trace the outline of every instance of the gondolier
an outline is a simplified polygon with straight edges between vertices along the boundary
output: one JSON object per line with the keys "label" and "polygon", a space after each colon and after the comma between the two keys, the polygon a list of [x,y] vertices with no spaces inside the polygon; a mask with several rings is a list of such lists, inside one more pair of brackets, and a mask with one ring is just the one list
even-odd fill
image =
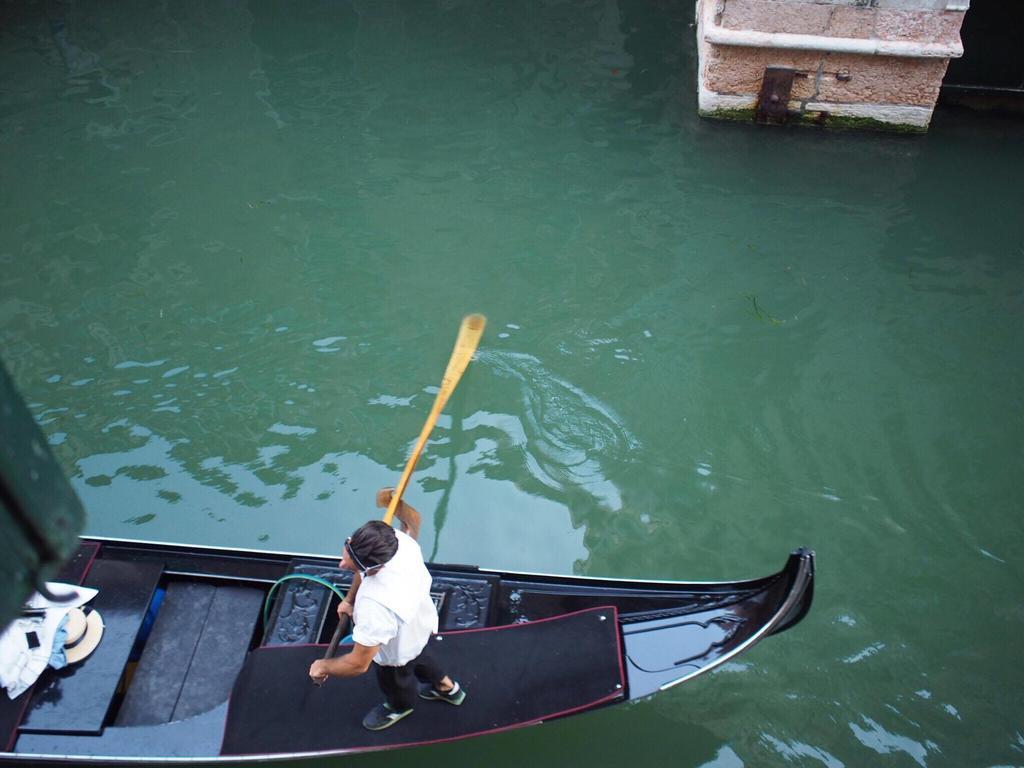
{"label": "gondolier", "polygon": [[[352,586],[338,608],[339,620],[351,615],[354,624],[352,652],[338,657],[313,661],[308,673],[315,682],[322,682],[328,677],[353,677],[363,674],[374,663],[378,682],[386,700],[372,709],[363,719],[363,726],[371,730],[381,730],[394,724],[412,712],[418,698],[462,705],[466,692],[443,671],[429,651],[429,639],[438,629],[438,615],[430,595],[431,577],[425,566],[417,540],[420,524],[419,512],[400,501],[395,514],[402,524],[401,532],[380,521],[372,521],[360,526],[345,543],[339,567],[354,572]],[[377,493],[377,506],[386,507],[391,501],[394,489],[383,489]]]}

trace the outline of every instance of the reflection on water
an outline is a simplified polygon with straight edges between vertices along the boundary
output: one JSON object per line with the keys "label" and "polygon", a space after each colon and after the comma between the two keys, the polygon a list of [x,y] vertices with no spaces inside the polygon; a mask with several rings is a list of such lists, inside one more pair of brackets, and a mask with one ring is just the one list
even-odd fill
{"label": "reflection on water", "polygon": [[[137,535],[156,540],[177,540],[186,530],[208,543],[320,551],[328,544],[315,532],[323,530],[342,531],[374,512],[367,506],[375,487],[394,483],[395,470],[359,453],[331,451],[314,457],[305,446],[321,437],[317,426],[277,421],[269,424],[245,461],[205,455],[194,437],[168,438],[147,425],[159,414],[196,410],[204,386],[238,371],[238,365],[208,374],[201,371],[190,374],[200,389],[182,400],[167,392],[172,380],[193,368],[160,360],[115,362],[111,373],[99,376],[106,389],[121,386],[115,372],[153,371],[150,378],[132,379],[133,387],[158,386],[143,422],[124,417],[102,426],[103,443],[116,450],[99,451],[76,460],[74,482],[95,519],[114,519],[147,527]],[[636,448],[639,443],[608,406],[567,380],[555,376],[531,355],[486,349],[475,364],[513,382],[523,407],[514,414],[476,411],[466,416],[442,416],[410,491],[410,501],[422,508],[434,537],[423,541],[435,557],[476,562],[555,572],[566,570],[566,561],[586,559],[578,517],[586,507],[581,492],[612,512],[621,508],[621,495],[600,464]],[[368,399],[365,408],[411,409],[415,398],[381,395]],[[44,427],[69,410],[65,407],[47,408],[36,402],[36,417]],[[114,389],[114,393],[131,402],[132,389]],[[494,529],[482,539],[495,544],[480,547],[482,526]],[[65,441],[66,432],[53,432],[51,444]],[[575,499],[571,521],[565,504],[569,497]],[[55,374],[48,382],[57,385],[65,378]],[[273,436],[289,438],[287,443],[273,442]],[[296,464],[296,456],[313,459]]]}
{"label": "reflection on water", "polygon": [[720,748],[713,759],[707,762],[701,763],[698,768],[744,768],[744,763],[739,757],[733,749],[726,745]]}
{"label": "reflection on water", "polygon": [[[208,457],[195,466],[179,456],[182,442],[169,440],[123,418],[103,430],[134,446],[114,453],[98,453],[78,460],[74,486],[88,509],[101,516],[116,516],[124,524],[146,525],[134,537],[164,541],[196,540],[219,545],[332,554],[346,533],[379,513],[372,507],[375,488],[395,484],[395,470],[355,453],[328,453],[309,464],[284,470],[278,464],[292,448],[274,443],[260,447],[255,460],[242,464],[227,462],[222,456]],[[472,562],[505,568],[511,558],[519,569],[552,572],[565,571],[565,555],[583,559],[582,530],[570,523],[563,504],[524,495],[513,483],[485,478],[479,471],[495,447],[491,441],[478,440],[470,453],[454,457],[455,474],[449,477],[442,462],[417,473],[407,498],[424,512],[423,546],[449,562]],[[435,539],[432,526],[443,495],[448,521],[442,545],[439,527]],[[269,432],[308,438],[315,430],[272,425]],[[432,444],[444,444],[443,433]]]}
{"label": "reflection on water", "polygon": [[897,752],[905,753],[916,763],[923,768],[927,765],[926,760],[930,752],[942,752],[935,742],[928,740],[922,743],[908,737],[890,732],[869,717],[862,716],[862,724],[850,722],[849,726],[855,736],[864,746],[881,755]]}
{"label": "reflection on water", "polygon": [[768,734],[762,734],[763,741],[772,748],[788,762],[799,762],[803,758],[809,758],[824,765],[828,768],[843,768],[844,764],[834,756],[822,749],[806,744],[798,742],[785,742]]}
{"label": "reflection on water", "polygon": [[[435,388],[428,387],[418,396],[375,394],[358,407],[363,421],[372,418],[389,430],[363,451],[317,450],[340,440],[316,398],[317,382],[286,381],[281,405],[252,407],[243,400],[253,389],[229,356],[219,366],[176,363],[169,358],[115,360],[105,367],[89,356],[80,365],[94,375],[52,374],[46,378],[51,402],[72,402],[75,407],[34,402],[31,407],[55,447],[65,444],[71,419],[97,424],[107,396],[127,415],[101,425],[87,438],[94,448],[74,460],[73,482],[90,512],[91,531],[157,540],[197,540],[208,544],[333,553],[333,540],[377,512],[371,506],[375,488],[394,484],[399,467],[374,459],[375,444],[386,442],[399,412],[419,421]],[[602,473],[600,462],[637,444],[608,407],[572,383],[553,375],[534,357],[518,353],[483,351],[474,366],[512,383],[523,408],[512,413],[475,412],[442,416],[417,471],[407,498],[425,513],[424,546],[433,558],[547,572],[564,572],[587,558],[579,517],[586,505],[574,504],[571,516],[566,500],[586,493],[598,504],[614,510],[620,506],[620,493]],[[232,412],[236,431],[243,425],[248,444],[235,435],[216,434],[201,423],[211,398]],[[311,410],[296,403],[292,391],[312,396]],[[343,339],[331,336],[326,343],[310,345],[318,353]],[[228,449],[224,454],[209,455],[219,444]],[[76,445],[87,436],[76,433]]]}

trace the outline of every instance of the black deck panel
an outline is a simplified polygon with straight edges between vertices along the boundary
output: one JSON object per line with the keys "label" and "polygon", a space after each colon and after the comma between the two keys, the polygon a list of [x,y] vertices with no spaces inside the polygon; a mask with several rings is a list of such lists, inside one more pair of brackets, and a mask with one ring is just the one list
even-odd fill
{"label": "black deck panel", "polygon": [[93,564],[83,584],[99,590],[91,605],[101,613],[105,626],[103,639],[92,655],[80,663],[59,671],[47,670],[38,681],[20,730],[83,733],[99,733],[131,650],[162,572],[162,566],[157,563],[135,563],[98,559]]}
{"label": "black deck panel", "polygon": [[95,542],[81,542],[77,550],[62,567],[57,576],[56,581],[75,584],[80,584],[90,568],[100,549],[100,545]]}
{"label": "black deck panel", "polygon": [[285,574],[288,558],[260,552],[229,552],[212,549],[122,541],[103,541],[103,548],[107,557],[142,563],[155,562],[163,565],[165,573],[170,575],[207,577],[238,581],[242,580],[271,583]]}
{"label": "black deck panel", "polygon": [[14,749],[16,753],[27,754],[142,757],[157,758],[192,757],[212,757],[218,754],[222,738],[227,708],[226,702],[215,709],[184,721],[145,726],[108,727],[99,735],[72,735],[51,733],[21,734]]}
{"label": "black deck panel", "polygon": [[167,590],[116,720],[117,726],[134,726],[171,722],[187,674],[209,612],[215,589],[214,585],[194,582],[172,582],[167,585]]}
{"label": "black deck panel", "polygon": [[172,717],[176,721],[200,714],[227,701],[238,673],[244,662],[259,617],[264,595],[262,591],[254,588],[233,586],[218,586],[214,595],[207,618]]}
{"label": "black deck panel", "polygon": [[421,701],[410,716],[386,731],[369,732],[360,725],[363,715],[383,700],[372,672],[353,679],[330,679],[319,689],[310,682],[308,665],[323,654],[323,646],[264,646],[250,653],[232,693],[222,754],[248,754],[345,749],[368,750],[451,739],[506,729],[596,707],[623,697],[625,690],[615,608],[598,608],[544,621],[440,634],[431,640],[433,653],[446,671],[467,690],[466,701],[457,708],[443,702]]}

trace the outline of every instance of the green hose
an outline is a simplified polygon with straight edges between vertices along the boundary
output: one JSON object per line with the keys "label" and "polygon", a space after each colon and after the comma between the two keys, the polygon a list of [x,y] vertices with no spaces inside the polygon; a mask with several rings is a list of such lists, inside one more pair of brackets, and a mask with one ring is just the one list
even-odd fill
{"label": "green hose", "polygon": [[263,617],[264,629],[266,630],[269,624],[269,612],[273,597],[279,585],[286,581],[293,580],[306,580],[315,582],[328,589],[338,596],[339,599],[343,600],[345,596],[337,586],[320,577],[306,574],[295,573],[286,575],[276,581],[271,587],[264,602],[263,611]]}

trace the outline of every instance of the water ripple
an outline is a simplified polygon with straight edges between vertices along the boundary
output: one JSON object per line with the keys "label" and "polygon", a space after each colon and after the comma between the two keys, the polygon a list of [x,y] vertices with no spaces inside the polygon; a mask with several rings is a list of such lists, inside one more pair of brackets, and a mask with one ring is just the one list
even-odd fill
{"label": "water ripple", "polygon": [[823,749],[795,741],[785,742],[767,733],[762,734],[762,739],[776,750],[788,762],[798,762],[803,758],[810,758],[823,764],[828,768],[844,768],[844,763]]}
{"label": "water ripple", "polygon": [[555,375],[537,358],[527,354],[503,351],[487,350],[479,353],[479,363],[490,366],[498,375],[512,378],[518,383],[523,403],[520,426],[513,426],[507,418],[495,421],[493,415],[479,414],[466,422],[483,423],[503,427],[523,450],[531,473],[548,487],[561,492],[572,486],[584,486],[613,508],[621,507],[620,493],[605,477],[600,461],[622,457],[639,446],[639,442],[623,424],[621,418],[607,405],[570,382]]}
{"label": "water ripple", "polygon": [[905,753],[919,765],[926,768],[926,759],[930,751],[939,751],[937,745],[929,741],[923,744],[908,737],[889,732],[878,723],[870,718],[861,716],[867,728],[862,727],[856,723],[848,723],[858,741],[866,747],[879,754],[889,754],[895,752]]}

